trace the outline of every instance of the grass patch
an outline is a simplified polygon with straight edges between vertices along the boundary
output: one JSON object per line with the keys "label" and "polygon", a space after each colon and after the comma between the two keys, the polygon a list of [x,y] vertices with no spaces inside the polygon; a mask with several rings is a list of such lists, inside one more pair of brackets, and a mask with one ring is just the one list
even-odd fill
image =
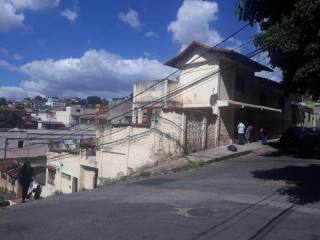
{"label": "grass patch", "polygon": [[178,172],[187,171],[200,168],[204,167],[208,165],[208,163],[204,162],[194,162],[178,167],[175,168],[170,170],[172,172],[176,172],[174,173]]}
{"label": "grass patch", "polygon": [[138,176],[141,177],[147,177],[151,176],[151,172],[143,171],[141,172],[140,172]]}
{"label": "grass patch", "polygon": [[172,169],[166,169],[159,171],[148,171],[148,166],[140,168],[140,169],[136,171],[131,173],[130,175],[117,177],[118,178],[110,179],[108,178],[100,179],[100,183],[101,183],[98,187],[108,186],[112,185],[132,179],[146,178],[148,177],[162,175],[166,175],[172,173],[176,173],[180,172],[193,170],[205,167],[209,165],[211,163],[205,162],[192,162]]}

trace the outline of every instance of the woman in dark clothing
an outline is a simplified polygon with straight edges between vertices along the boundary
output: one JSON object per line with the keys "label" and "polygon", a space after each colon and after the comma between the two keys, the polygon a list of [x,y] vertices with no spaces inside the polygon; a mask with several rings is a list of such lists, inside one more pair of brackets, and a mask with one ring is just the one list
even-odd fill
{"label": "woman in dark clothing", "polygon": [[31,166],[29,161],[26,161],[23,165],[17,177],[22,188],[22,202],[25,202],[30,184],[32,180],[33,169]]}

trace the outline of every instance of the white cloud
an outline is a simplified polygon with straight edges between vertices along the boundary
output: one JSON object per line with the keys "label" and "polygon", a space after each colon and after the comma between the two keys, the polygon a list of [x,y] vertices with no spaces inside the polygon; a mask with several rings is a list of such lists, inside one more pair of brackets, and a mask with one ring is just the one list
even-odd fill
{"label": "white cloud", "polygon": [[81,58],[69,58],[58,60],[49,59],[40,61],[34,61],[18,67],[23,72],[29,76],[29,80],[23,81],[18,87],[22,89],[28,94],[40,93],[46,95],[53,96],[55,95],[64,97],[77,96],[83,96],[95,94],[101,96],[113,96],[126,95],[132,91],[132,84],[137,81],[164,78],[172,72],[172,69],[162,64],[156,60],[151,60],[147,58],[124,59],[119,56],[110,53],[104,50],[87,50]]}
{"label": "white cloud", "polygon": [[78,17],[78,13],[69,9],[63,9],[65,10],[61,10],[60,13],[62,16],[66,17],[69,21],[74,22]]}
{"label": "white cloud", "polygon": [[24,26],[25,15],[23,11],[28,10],[37,11],[46,8],[50,8],[57,7],[59,4],[59,0],[0,0],[0,31],[7,31],[14,28]]}
{"label": "white cloud", "polygon": [[[273,80],[279,82],[283,79],[283,75],[282,70],[276,67],[276,68],[273,69],[273,72],[270,72],[264,71],[254,74],[257,76],[262,77]],[[265,65],[271,68],[272,70],[272,67],[270,63],[270,60],[268,56],[267,52],[263,52],[252,59],[263,65]]]}
{"label": "white cloud", "polygon": [[129,9],[127,13],[121,12],[118,14],[118,18],[122,21],[127,24],[133,28],[140,30],[142,26],[143,25],[139,18],[139,13],[134,10],[130,8]]}
{"label": "white cloud", "polygon": [[1,0],[3,1],[0,1],[0,31],[7,31],[13,28],[23,26],[24,16],[22,13],[17,13],[15,6],[9,1],[5,0]]}
{"label": "white cloud", "polygon": [[21,71],[20,68],[4,60],[0,59],[0,68],[5,69],[10,71],[19,72]]}
{"label": "white cloud", "polygon": [[177,19],[169,24],[168,31],[172,33],[174,41],[178,42],[183,47],[195,40],[211,45],[215,44],[221,41],[223,39],[220,35],[215,29],[211,28],[209,24],[218,18],[218,3],[209,1],[189,0],[185,0],[182,5],[179,9],[177,15]]}
{"label": "white cloud", "polygon": [[150,32],[146,32],[145,35],[147,37],[153,38],[157,38],[160,36],[158,34],[152,31],[148,31]]}
{"label": "white cloud", "polygon": [[18,61],[22,59],[23,58],[20,54],[16,53],[15,52],[12,56],[13,59]]}
{"label": "white cloud", "polygon": [[[222,41],[223,38],[218,31],[211,26],[213,22],[217,20],[219,11],[218,5],[215,1],[201,0],[184,0],[182,6],[178,9],[177,16],[176,20],[169,23],[167,30],[172,33],[173,40],[181,45],[181,49],[183,49],[194,40],[204,43],[208,45],[212,46]],[[226,41],[226,48],[233,48],[238,47],[241,43],[241,41],[233,38]]]}
{"label": "white cloud", "polygon": [[79,0],[73,0],[73,4],[72,9],[64,9],[60,11],[60,14],[65,17],[71,22],[73,23],[79,16],[80,10],[79,4]]}
{"label": "white cloud", "polygon": [[234,38],[230,38],[227,42],[226,48],[228,48],[238,52],[241,52],[242,48],[241,50],[242,41]]}
{"label": "white cloud", "polygon": [[5,86],[1,87],[0,85],[0,97],[3,97],[7,99],[16,99],[28,97],[34,97],[42,94],[32,91],[26,92],[24,88],[17,86],[19,87],[9,86],[10,87]]}
{"label": "white cloud", "polygon": [[[0,57],[3,57],[7,59],[13,59],[17,61],[17,60],[21,60],[23,58],[20,54],[16,53],[11,54],[11,53],[8,49],[4,48],[0,48]],[[5,61],[0,59],[0,61],[4,62]],[[7,64],[9,64],[8,61]]]}
{"label": "white cloud", "polygon": [[60,0],[6,0],[11,2],[13,2],[12,3],[18,11],[19,10],[29,9],[35,11],[40,10],[46,8],[53,8],[58,6],[60,1]]}

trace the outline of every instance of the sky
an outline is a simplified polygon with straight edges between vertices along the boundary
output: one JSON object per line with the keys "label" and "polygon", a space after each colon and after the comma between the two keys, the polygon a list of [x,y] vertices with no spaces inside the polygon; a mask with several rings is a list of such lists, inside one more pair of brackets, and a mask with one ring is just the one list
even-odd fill
{"label": "sky", "polygon": [[[80,97],[96,95],[104,98],[124,96],[130,94],[134,82],[145,80],[162,79],[176,70],[162,64],[175,56],[184,48],[194,40],[213,46],[247,23],[237,21],[236,8],[237,0],[135,0],[0,0],[0,97],[11,99],[37,96]],[[219,47],[230,48],[245,54],[251,51],[254,47],[252,43],[239,48],[240,45],[250,40],[259,29],[255,26],[246,29]],[[277,70],[273,73],[261,73],[260,75],[277,81],[281,80],[281,71]],[[268,59],[266,54],[261,54],[256,60],[267,65]]]}

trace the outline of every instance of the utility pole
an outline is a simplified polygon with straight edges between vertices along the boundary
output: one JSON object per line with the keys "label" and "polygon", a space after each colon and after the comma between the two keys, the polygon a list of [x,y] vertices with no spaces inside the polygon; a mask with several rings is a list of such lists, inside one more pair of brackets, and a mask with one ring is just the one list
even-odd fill
{"label": "utility pole", "polygon": [[59,168],[60,172],[59,187],[59,194],[61,194],[62,190],[62,158],[61,154],[62,154],[60,151],[59,156],[60,154],[59,159]]}
{"label": "utility pole", "polygon": [[128,130],[128,139],[127,152],[126,167],[126,175],[129,175],[129,162],[130,152],[131,136],[132,127],[130,125],[128,128],[129,132]]}
{"label": "utility pole", "polygon": [[29,138],[28,134],[30,133],[27,133],[27,139],[26,137],[27,142],[26,140],[27,144],[27,155],[28,159],[30,154],[28,153],[30,153],[29,142]]}
{"label": "utility pole", "polygon": [[188,116],[186,112],[184,112],[182,116],[183,118],[183,139],[184,153],[187,154],[188,152],[188,140],[187,142],[188,135],[187,130],[188,120]]}
{"label": "utility pole", "polygon": [[5,143],[4,152],[4,156],[3,160],[6,160],[7,156],[7,148],[8,142],[8,138],[5,138]]}

